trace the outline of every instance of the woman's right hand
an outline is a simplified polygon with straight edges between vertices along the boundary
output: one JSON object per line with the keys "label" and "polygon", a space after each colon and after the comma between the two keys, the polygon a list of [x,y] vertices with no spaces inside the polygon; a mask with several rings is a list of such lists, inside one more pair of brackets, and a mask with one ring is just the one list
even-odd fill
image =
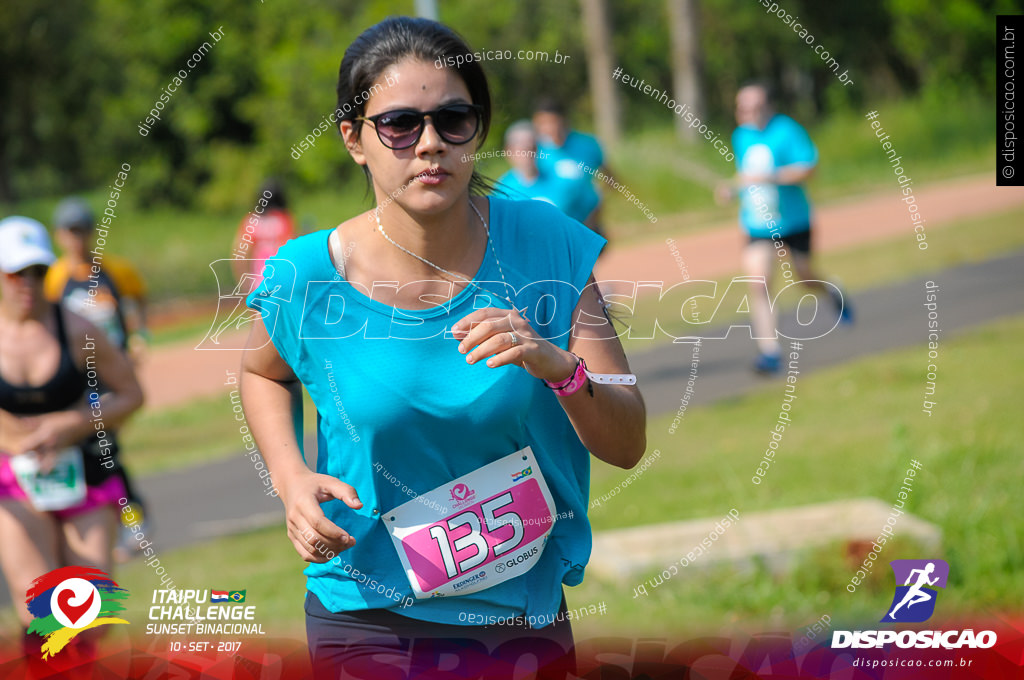
{"label": "woman's right hand", "polygon": [[355,546],[355,538],[329,520],[321,508],[321,503],[334,499],[340,500],[353,509],[362,508],[362,503],[353,487],[334,477],[311,472],[307,469],[290,474],[286,480],[279,480],[275,483],[285,507],[287,532],[298,554],[307,562],[322,563],[330,561],[336,554]]}

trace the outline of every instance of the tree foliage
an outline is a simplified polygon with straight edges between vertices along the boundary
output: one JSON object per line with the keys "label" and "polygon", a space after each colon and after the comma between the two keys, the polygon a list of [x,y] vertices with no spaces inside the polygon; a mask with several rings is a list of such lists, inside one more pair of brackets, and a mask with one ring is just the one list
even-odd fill
{"label": "tree foliage", "polygon": [[[310,188],[363,180],[347,160],[335,132],[316,137],[316,146],[294,161],[289,151],[333,109],[337,69],[344,49],[360,30],[389,15],[413,12],[413,1],[353,0],[226,0],[216,3],[193,0],[152,0],[140,3],[98,0],[49,5],[23,0],[6,0],[0,7],[0,59],[5,77],[0,82],[0,201],[106,186],[122,161],[133,165],[131,200],[201,206],[215,211],[246,207],[258,182],[269,173]],[[869,101],[930,91],[987,92],[993,87],[995,43],[993,14],[1021,11],[1014,0],[970,1],[885,0],[881,3],[787,1],[779,3],[800,20],[849,72],[857,86],[844,89],[809,46],[758,0],[704,0],[701,25],[705,96],[711,119],[728,122],[735,88],[754,76],[778,83],[786,106],[807,120]],[[476,0],[440,0],[441,17],[479,50],[532,50],[571,56],[566,63],[501,59],[485,62],[495,104],[492,146],[510,122],[528,114],[537,96],[554,94],[565,100],[580,125],[588,128],[593,112],[588,92],[578,2],[572,0],[483,3]],[[670,87],[668,20],[663,0],[619,0],[612,3],[614,64],[659,88]],[[139,127],[173,77],[220,26],[224,33],[170,96],[149,135],[141,136]],[[671,120],[663,105],[626,87],[622,92],[627,129]]]}

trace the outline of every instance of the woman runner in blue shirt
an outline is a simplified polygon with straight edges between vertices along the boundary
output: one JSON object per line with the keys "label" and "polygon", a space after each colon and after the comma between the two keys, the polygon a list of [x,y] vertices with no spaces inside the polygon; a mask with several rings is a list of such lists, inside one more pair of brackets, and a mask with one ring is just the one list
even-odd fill
{"label": "woman runner in blue shirt", "polygon": [[[383,663],[416,670],[434,668],[441,653],[456,653],[466,674],[525,655],[560,672],[574,665],[561,585],[579,585],[592,545],[587,513],[590,453],[615,466],[631,468],[646,448],[644,404],[591,273],[605,240],[544,202],[490,199],[463,145],[483,142],[491,119],[491,104],[486,78],[467,45],[449,28],[430,20],[398,17],[368,28],[345,50],[338,81],[339,128],[347,150],[371,182],[377,207],[328,229],[292,240],[267,262],[263,282],[246,302],[262,314],[253,327],[243,362],[242,398],[246,416],[285,507],[288,536],[307,567],[307,632],[315,667],[321,677],[374,672]],[[318,451],[315,473],[307,467],[294,427],[301,382],[317,407]]]}

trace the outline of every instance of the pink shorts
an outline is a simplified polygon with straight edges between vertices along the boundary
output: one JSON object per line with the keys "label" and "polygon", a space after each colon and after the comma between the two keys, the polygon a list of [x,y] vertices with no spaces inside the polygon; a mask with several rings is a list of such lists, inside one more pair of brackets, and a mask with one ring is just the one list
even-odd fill
{"label": "pink shorts", "polygon": [[[115,474],[97,486],[87,486],[86,497],[80,504],[66,509],[50,512],[59,520],[65,520],[78,515],[86,513],[106,505],[116,505],[120,499],[126,497],[126,492],[124,484],[121,478]],[[28,498],[18,483],[9,462],[9,456],[5,454],[0,454],[0,500],[17,500],[28,504]]]}

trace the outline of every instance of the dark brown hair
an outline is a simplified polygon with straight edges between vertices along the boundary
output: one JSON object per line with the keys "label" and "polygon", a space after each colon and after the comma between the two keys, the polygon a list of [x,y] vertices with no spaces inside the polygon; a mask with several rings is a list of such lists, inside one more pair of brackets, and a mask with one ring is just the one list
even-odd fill
{"label": "dark brown hair", "polygon": [[[451,29],[442,24],[428,19],[399,16],[386,19],[363,31],[347,48],[340,65],[337,86],[337,110],[340,120],[351,120],[358,135],[363,122],[355,119],[365,114],[365,94],[388,67],[410,56],[428,63],[443,64],[456,71],[465,83],[473,103],[482,107],[480,132],[477,138],[477,149],[482,145],[489,131],[492,113],[490,92],[484,71],[463,39]],[[474,171],[469,184],[471,193],[486,194],[493,189],[491,182]],[[369,181],[369,170],[364,165],[364,171]]]}

